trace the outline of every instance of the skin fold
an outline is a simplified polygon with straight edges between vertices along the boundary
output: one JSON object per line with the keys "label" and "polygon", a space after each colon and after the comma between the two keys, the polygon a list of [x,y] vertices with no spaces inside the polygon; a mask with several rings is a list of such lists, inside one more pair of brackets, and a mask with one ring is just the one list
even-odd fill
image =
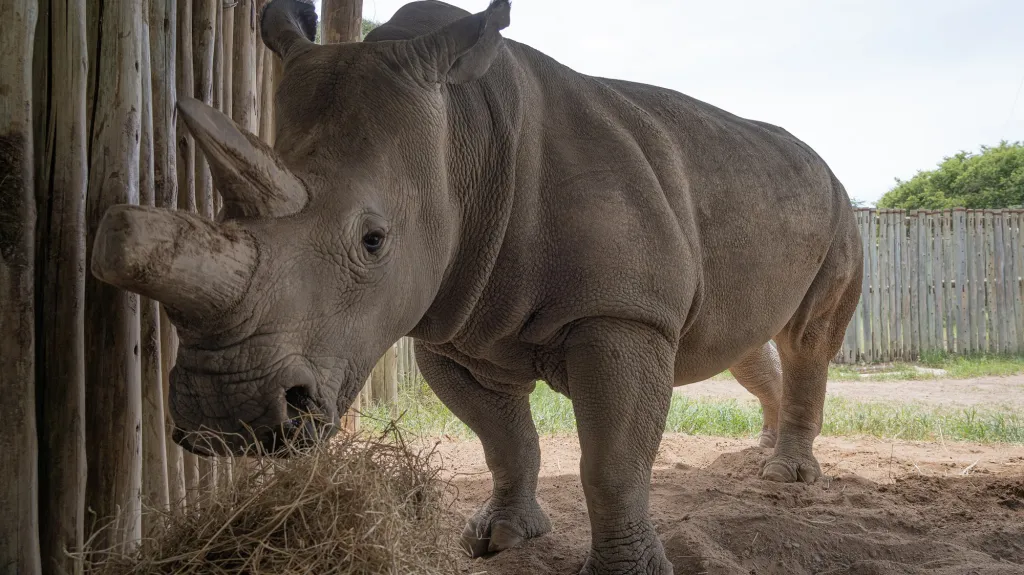
{"label": "skin fold", "polygon": [[[401,336],[413,336],[422,373],[438,397],[479,435],[493,479],[494,493],[464,528],[462,542],[473,555],[501,551],[552,529],[535,496],[541,454],[527,399],[539,378],[572,400],[582,448],[581,475],[593,536],[583,574],[673,573],[647,512],[649,479],[674,387],[703,380],[727,368],[760,401],[766,415],[760,445],[774,448],[760,472],[765,480],[814,482],[821,473],[811,447],[820,430],[828,364],[838,351],[861,291],[861,244],[847,193],[823,160],[805,144],[781,128],[739,117],[669,89],[579,74],[528,46],[501,37],[510,20],[509,3],[498,0],[476,15],[434,0],[408,4],[360,43],[316,46],[314,8],[301,0],[271,0],[261,14],[262,38],[285,65],[276,100],[277,139],[272,150],[213,109],[194,100],[181,100],[178,111],[208,159],[225,207],[214,223],[187,213],[135,206],[112,207],[98,230],[91,270],[100,279],[162,302],[181,336],[169,397],[175,441],[199,453],[278,447],[286,436],[310,436],[331,428],[352,402],[377,359]],[[199,445],[192,433],[210,429],[223,440],[216,447]],[[302,423],[304,413],[318,415],[318,424]]]}

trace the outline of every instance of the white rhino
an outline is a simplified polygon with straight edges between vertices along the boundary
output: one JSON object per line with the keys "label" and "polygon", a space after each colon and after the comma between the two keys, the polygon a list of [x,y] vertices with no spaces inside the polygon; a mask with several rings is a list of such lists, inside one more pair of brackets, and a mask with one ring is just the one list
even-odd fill
{"label": "white rhino", "polygon": [[811,447],[820,430],[828,365],[837,352],[860,295],[863,251],[847,193],[824,161],[804,143],[779,127],[738,117],[672,90],[580,74],[525,45],[501,37],[511,18],[508,0],[496,0],[478,15],[435,1],[409,3],[360,43],[316,46],[314,7],[300,0],[272,0],[261,14],[262,37],[284,63],[284,78],[276,96],[277,143],[271,150],[222,114],[192,99],[179,102],[179,111],[208,159],[225,204],[215,223],[187,213],[131,205],[110,208],[95,239],[92,272],[106,282],[164,302],[182,341],[169,388],[177,442],[205,454],[187,433],[204,427],[225,435],[224,449],[242,451],[253,441],[277,450],[283,433],[322,431],[297,425],[297,413],[317,412],[329,428],[351,404],[376,360],[401,336],[414,336],[422,373],[439,398],[479,435],[493,479],[493,495],[467,526],[462,541],[475,555],[506,549],[551,529],[535,497],[541,453],[527,398],[540,378],[572,400],[582,448],[581,475],[593,534],[585,574],[672,573],[647,510],[649,480],[674,388],[730,368],[765,406],[764,444],[775,448],[760,472],[766,480],[814,482],[821,473]]}

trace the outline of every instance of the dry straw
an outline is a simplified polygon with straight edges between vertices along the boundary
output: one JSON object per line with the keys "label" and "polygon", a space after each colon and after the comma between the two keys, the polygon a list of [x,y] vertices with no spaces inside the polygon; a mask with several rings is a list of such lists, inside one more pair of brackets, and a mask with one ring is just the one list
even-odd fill
{"label": "dry straw", "polygon": [[246,465],[235,465],[234,487],[212,494],[180,515],[160,512],[164,528],[132,551],[86,549],[82,554],[88,575],[155,574],[247,574],[251,575],[348,574],[449,574],[457,571],[446,488],[432,459],[433,452],[412,452],[393,424],[380,436],[368,438],[363,435],[338,437],[304,454],[282,459],[263,457],[247,458]]}

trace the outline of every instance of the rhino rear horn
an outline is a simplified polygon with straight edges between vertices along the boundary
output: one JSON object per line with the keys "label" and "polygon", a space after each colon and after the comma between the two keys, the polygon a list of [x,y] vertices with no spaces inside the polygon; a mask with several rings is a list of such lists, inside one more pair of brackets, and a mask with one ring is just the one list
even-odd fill
{"label": "rhino rear horn", "polygon": [[317,29],[317,16],[312,0],[271,0],[262,9],[260,19],[260,31],[264,44],[285,61],[291,54],[299,49],[313,47]]}
{"label": "rhino rear horn", "polygon": [[244,218],[265,218],[282,217],[299,212],[308,202],[308,193],[302,181],[286,168],[275,151],[255,136],[241,128],[227,116],[196,99],[182,98],[178,103],[178,109],[186,125],[207,158],[216,187],[225,200],[221,219]]}
{"label": "rhino rear horn", "polygon": [[427,79],[434,82],[459,84],[477,80],[487,72],[498,53],[503,41],[500,31],[508,27],[510,23],[510,0],[493,0],[485,11],[462,18],[434,32],[410,40],[414,47],[412,51],[421,61]]}
{"label": "rhino rear horn", "polygon": [[109,208],[101,220],[94,237],[90,265],[93,275],[101,281],[163,303],[174,316],[189,323],[201,324],[218,317],[238,303],[246,292],[258,263],[258,251],[254,239],[232,224],[219,224],[189,212],[133,205],[116,205]]}

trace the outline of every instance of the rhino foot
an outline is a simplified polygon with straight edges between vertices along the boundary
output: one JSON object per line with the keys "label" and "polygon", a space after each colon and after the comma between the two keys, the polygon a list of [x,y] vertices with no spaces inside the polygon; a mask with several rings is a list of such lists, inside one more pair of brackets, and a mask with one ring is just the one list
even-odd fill
{"label": "rhino foot", "polygon": [[813,484],[822,474],[819,463],[812,454],[796,457],[789,455],[777,453],[766,460],[761,471],[761,478],[770,481],[786,483],[794,483],[798,481],[808,484]]}
{"label": "rhino foot", "polygon": [[666,557],[664,549],[651,526],[645,532],[625,534],[623,538],[614,538],[615,545],[607,548],[592,548],[586,562],[579,575],[673,575],[673,565]]}
{"label": "rhino foot", "polygon": [[474,558],[516,547],[524,541],[551,531],[550,520],[534,499],[530,501],[511,505],[505,505],[489,502],[468,521],[463,531],[460,542],[463,548]]}

